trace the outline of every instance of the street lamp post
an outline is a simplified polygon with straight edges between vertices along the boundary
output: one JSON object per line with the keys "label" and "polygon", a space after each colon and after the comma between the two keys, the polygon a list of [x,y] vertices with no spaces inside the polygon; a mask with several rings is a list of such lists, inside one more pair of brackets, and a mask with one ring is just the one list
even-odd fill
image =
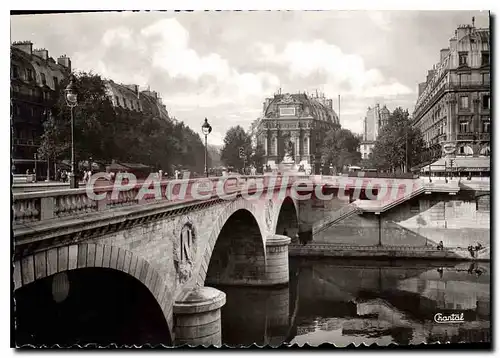
{"label": "street lamp post", "polygon": [[69,108],[70,106],[71,118],[71,163],[70,184],[70,188],[78,188],[78,182],[76,174],[76,161],[75,154],[74,131],[74,118],[73,111],[77,104],[77,98],[76,87],[74,83],[74,77],[75,76],[71,75],[69,83],[65,90],[66,94],[66,101]]}
{"label": "street lamp post", "polygon": [[202,126],[202,131],[205,137],[205,174],[207,178],[208,176],[207,157],[208,148],[207,145],[207,135],[211,133],[212,129],[211,125],[208,122],[207,118],[206,117]]}
{"label": "street lamp post", "polygon": [[38,181],[37,180],[37,162],[38,156],[37,158],[37,153],[35,153],[34,156],[34,182]]}

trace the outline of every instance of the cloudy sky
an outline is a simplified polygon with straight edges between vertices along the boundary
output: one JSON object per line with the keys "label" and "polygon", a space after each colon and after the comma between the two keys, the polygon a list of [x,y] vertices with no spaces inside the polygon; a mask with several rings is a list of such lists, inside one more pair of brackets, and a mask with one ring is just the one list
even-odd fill
{"label": "cloudy sky", "polygon": [[398,106],[412,110],[416,99],[417,83],[424,81],[428,69],[439,60],[439,49],[446,47],[458,24],[470,23],[474,15],[477,27],[489,27],[488,14],[484,12],[454,11],[395,11],[381,12],[345,11],[225,12],[159,12],[143,13],[122,12],[11,16],[11,41],[31,40],[36,48],[47,48],[51,57],[68,54],[75,69],[96,72],[117,82],[129,84],[134,83],[158,91],[171,114],[198,132],[204,118],[208,118],[214,129],[208,140],[213,144],[221,144],[225,133],[229,127],[239,124],[246,128],[261,114],[262,102],[280,88],[285,92],[323,92],[334,100],[334,109],[338,110],[337,97],[341,95],[341,125],[361,134],[366,108],[377,103],[386,104],[391,110]]}

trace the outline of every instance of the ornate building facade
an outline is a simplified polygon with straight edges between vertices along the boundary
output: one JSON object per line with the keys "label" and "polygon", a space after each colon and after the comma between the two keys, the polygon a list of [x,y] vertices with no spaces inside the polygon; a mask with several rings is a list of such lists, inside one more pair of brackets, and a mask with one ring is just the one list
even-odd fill
{"label": "ornate building facade", "polygon": [[370,155],[373,151],[373,148],[378,137],[381,128],[388,123],[390,114],[390,112],[385,105],[381,108],[379,104],[377,104],[373,107],[368,107],[367,113],[364,119],[364,124],[363,139],[360,144],[361,159],[368,159]]}
{"label": "ornate building facade", "polygon": [[[43,121],[51,115],[51,110],[56,102],[59,85],[71,73],[71,59],[65,56],[60,56],[56,61],[51,57],[46,49],[33,49],[32,41],[22,41],[11,44],[11,130],[12,146],[11,153],[13,173],[25,173],[28,168],[32,172],[37,161],[36,156],[40,143],[40,138],[43,132]],[[38,173],[45,172],[44,163],[38,162]]]}
{"label": "ornate building facade", "polygon": [[[440,49],[440,62],[428,71],[426,82],[419,84],[419,92],[413,116],[413,125],[421,130],[427,149],[424,160],[428,163],[432,163],[440,158],[488,157],[490,153],[491,114],[490,109],[490,29],[477,28],[472,25],[459,25],[450,41],[448,48]],[[441,160],[439,165],[450,165],[446,160]],[[489,160],[477,160],[487,164],[489,171]],[[467,166],[471,166],[472,162],[469,158]],[[451,165],[459,165],[451,160]]]}
{"label": "ornate building facade", "polygon": [[280,163],[301,165],[314,171],[319,171],[321,156],[321,144],[327,132],[339,124],[339,119],[333,108],[333,101],[323,96],[311,96],[305,93],[289,94],[278,93],[271,98],[267,98],[263,104],[263,114],[254,125],[254,134],[258,144],[264,148],[265,156],[264,162],[272,168],[277,168]]}

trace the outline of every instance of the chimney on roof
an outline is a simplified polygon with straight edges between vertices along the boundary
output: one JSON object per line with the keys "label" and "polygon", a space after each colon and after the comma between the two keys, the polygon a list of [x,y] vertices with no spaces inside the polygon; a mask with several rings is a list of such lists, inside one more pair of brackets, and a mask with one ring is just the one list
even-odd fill
{"label": "chimney on roof", "polygon": [[428,74],[426,79],[426,83],[428,83],[432,77],[434,75],[435,71],[433,68],[432,70],[428,70]]}
{"label": "chimney on roof", "polygon": [[48,60],[48,50],[44,49],[35,49],[34,51],[33,49],[33,54],[45,60]]}
{"label": "chimney on roof", "polygon": [[464,36],[465,36],[472,33],[472,26],[470,25],[460,25],[457,30],[456,33],[456,37],[459,42]]}
{"label": "chimney on roof", "polygon": [[62,66],[65,67],[71,72],[71,62],[70,58],[65,55],[61,55],[57,60],[57,63]]}
{"label": "chimney on roof", "polygon": [[12,46],[30,55],[34,54],[33,53],[33,43],[30,41],[19,41],[13,43]]}

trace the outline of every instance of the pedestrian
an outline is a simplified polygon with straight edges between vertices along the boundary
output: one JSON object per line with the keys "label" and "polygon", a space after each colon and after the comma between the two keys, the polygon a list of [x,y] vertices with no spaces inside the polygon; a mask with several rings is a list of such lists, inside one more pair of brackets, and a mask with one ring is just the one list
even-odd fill
{"label": "pedestrian", "polygon": [[444,246],[442,241],[440,241],[437,248],[439,250],[443,250],[444,248]]}

